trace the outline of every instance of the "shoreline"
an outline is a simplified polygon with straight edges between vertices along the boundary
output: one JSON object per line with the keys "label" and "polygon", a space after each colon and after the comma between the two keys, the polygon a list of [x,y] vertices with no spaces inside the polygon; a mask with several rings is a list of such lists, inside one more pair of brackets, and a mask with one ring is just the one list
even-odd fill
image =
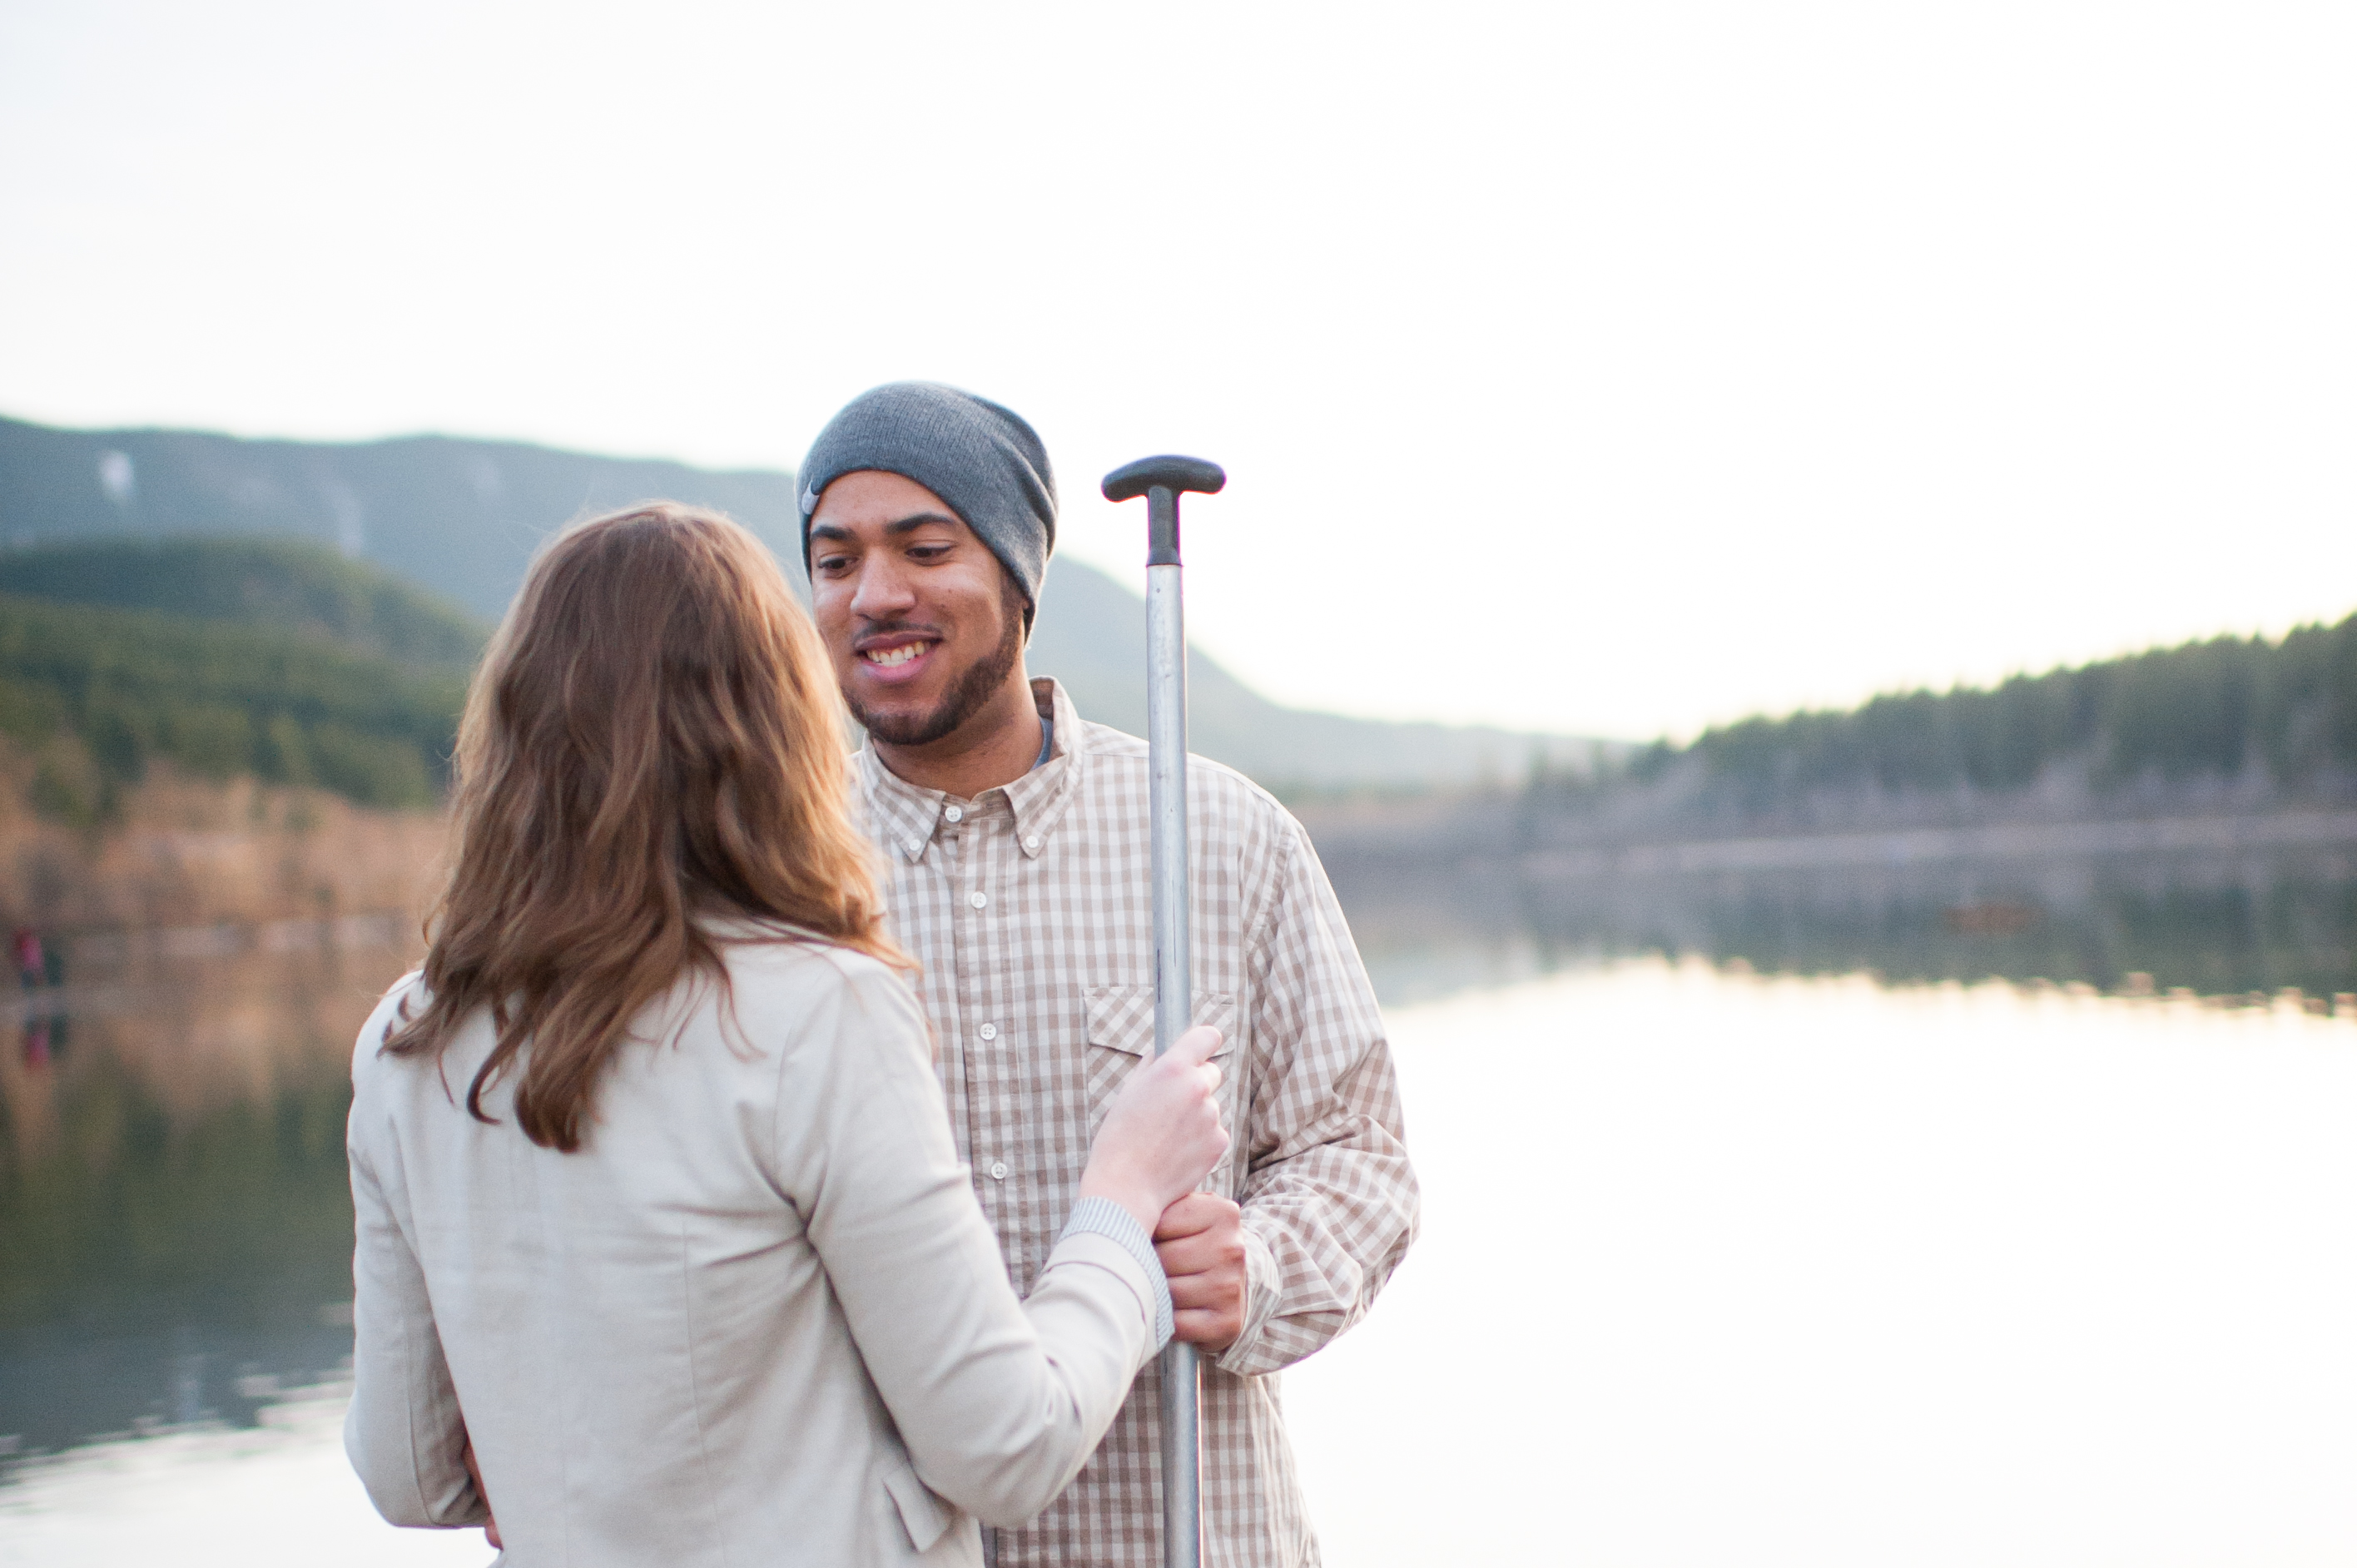
{"label": "shoreline", "polygon": [[[95,830],[78,829],[35,813],[22,790],[0,790],[0,922],[31,929],[69,959],[68,983],[133,962],[398,944],[414,929],[440,874],[448,825],[441,811],[363,808],[318,789],[265,785],[248,777],[215,783],[158,767],[123,798],[114,820]],[[24,760],[0,746],[0,771]]]}
{"label": "shoreline", "polygon": [[1515,862],[1523,871],[1543,876],[1652,875],[1732,870],[1899,866],[1942,862],[2000,862],[2061,856],[2227,852],[2343,844],[2357,846],[2357,811],[2287,810],[2282,811],[2082,822],[1990,823],[1972,826],[1688,839],[1525,851]]}
{"label": "shoreline", "polygon": [[1305,807],[1296,812],[1327,864],[1446,865],[1457,869],[1521,873],[1544,879],[1622,875],[1639,878],[1701,872],[1781,869],[1883,868],[1948,862],[2001,863],[2046,857],[2257,851],[2357,845],[2357,808],[2301,804],[2264,811],[2187,811],[2056,818],[2029,816],[1948,824],[1898,824],[1803,830],[1576,831],[1562,817],[1534,819],[1515,798],[1494,796]]}

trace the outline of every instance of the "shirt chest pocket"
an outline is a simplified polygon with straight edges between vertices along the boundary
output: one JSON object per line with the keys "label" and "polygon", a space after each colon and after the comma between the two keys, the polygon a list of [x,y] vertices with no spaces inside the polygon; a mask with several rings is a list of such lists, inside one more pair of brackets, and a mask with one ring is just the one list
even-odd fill
{"label": "shirt chest pocket", "polygon": [[[1151,985],[1102,984],[1083,987],[1087,1026],[1086,1062],[1090,1134],[1093,1137],[1113,1099],[1131,1070],[1154,1053],[1155,990]],[[1224,1107],[1233,1108],[1238,1084],[1234,995],[1231,992],[1195,991],[1189,1023],[1220,1029],[1223,1041],[1212,1058],[1223,1072],[1221,1097]]]}

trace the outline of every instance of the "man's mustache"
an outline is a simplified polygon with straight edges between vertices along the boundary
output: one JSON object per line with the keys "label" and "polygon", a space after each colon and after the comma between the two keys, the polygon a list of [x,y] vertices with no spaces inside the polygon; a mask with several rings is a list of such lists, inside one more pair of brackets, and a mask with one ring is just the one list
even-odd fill
{"label": "man's mustache", "polygon": [[862,621],[856,640],[879,636],[906,634],[930,637],[937,640],[945,640],[945,636],[937,626],[905,620]]}

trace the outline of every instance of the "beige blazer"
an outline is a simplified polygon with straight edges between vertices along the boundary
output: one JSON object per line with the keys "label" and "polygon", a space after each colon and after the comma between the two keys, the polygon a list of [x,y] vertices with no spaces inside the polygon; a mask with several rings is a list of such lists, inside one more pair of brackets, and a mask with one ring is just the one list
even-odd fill
{"label": "beige blazer", "polygon": [[362,1030],[355,1054],[349,1149],[357,1217],[355,1390],[346,1448],[379,1511],[396,1525],[479,1525],[486,1509],[461,1466],[470,1434],[512,1565],[980,1563],[979,1521],[1014,1527],[1043,1509],[1089,1457],[1153,1350],[1168,1299],[1142,1237],[1076,1232],[1060,1240],[1028,1301],[1019,1300],[954,1149],[920,1011],[906,983],[872,960],[812,943],[771,940],[726,947],[733,1008],[711,986],[684,983],[649,1014],[598,1089],[595,1126],[572,1155],[533,1146],[512,1124],[506,1086],[484,1096],[493,1126],[468,1115],[464,1091],[493,1042],[488,1016],[464,1026],[441,1064],[381,1056],[377,1047],[415,975],[396,985]]}

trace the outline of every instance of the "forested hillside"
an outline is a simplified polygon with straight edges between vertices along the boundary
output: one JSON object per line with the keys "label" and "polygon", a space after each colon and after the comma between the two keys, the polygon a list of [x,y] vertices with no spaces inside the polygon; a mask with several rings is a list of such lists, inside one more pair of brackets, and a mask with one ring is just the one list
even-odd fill
{"label": "forested hillside", "polygon": [[2279,640],[2227,637],[2009,680],[1996,687],[1884,694],[1854,710],[1749,719],[1706,731],[1684,747],[1661,743],[1633,754],[1626,767],[1574,779],[1541,772],[1532,779],[1531,802],[1552,815],[1610,819],[1624,824],[1808,828],[1900,821],[1927,822],[2026,811],[2060,818],[2189,806],[2257,810],[2357,797],[2357,614],[2335,625],[2299,628]]}
{"label": "forested hillside", "polygon": [[439,797],[468,664],[484,636],[479,625],[382,573],[300,543],[193,541],[160,546],[135,541],[0,556],[0,730],[32,764],[27,796],[40,815],[86,827],[107,820],[122,792],[161,760],[195,778],[221,780],[249,774],[267,783],[318,786],[364,806],[429,806]]}
{"label": "forested hillside", "polygon": [[91,542],[0,552],[0,594],[65,604],[148,610],[303,633],[406,665],[462,670],[470,667],[488,637],[489,625],[384,571],[350,560],[325,546],[295,540],[179,538]]}

